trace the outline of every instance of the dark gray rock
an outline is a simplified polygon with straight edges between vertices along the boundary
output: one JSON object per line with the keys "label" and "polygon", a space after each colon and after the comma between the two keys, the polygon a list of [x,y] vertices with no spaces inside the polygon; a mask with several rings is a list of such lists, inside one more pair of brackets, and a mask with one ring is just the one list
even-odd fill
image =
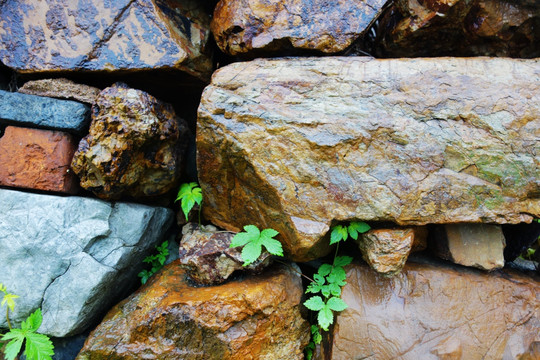
{"label": "dark gray rock", "polygon": [[84,132],[87,128],[90,120],[90,108],[86,105],[74,101],[53,99],[51,98],[19,93],[8,92],[0,90],[0,122],[8,123],[20,126],[28,126],[42,128],[62,130],[69,132],[80,134]]}
{"label": "dark gray rock", "polygon": [[[40,329],[43,333],[57,337],[71,336],[84,331],[87,326],[94,323],[113,304],[139,281],[137,274],[143,267],[142,259],[153,251],[172,222],[173,214],[169,209],[126,203],[110,203],[99,200],[77,197],[64,197],[25,193],[16,191],[0,189],[0,263],[2,267],[0,282],[6,285],[7,289],[18,296],[14,313],[9,316],[17,325],[39,306],[43,312],[43,323]],[[0,327],[6,327],[5,319],[1,316]]]}

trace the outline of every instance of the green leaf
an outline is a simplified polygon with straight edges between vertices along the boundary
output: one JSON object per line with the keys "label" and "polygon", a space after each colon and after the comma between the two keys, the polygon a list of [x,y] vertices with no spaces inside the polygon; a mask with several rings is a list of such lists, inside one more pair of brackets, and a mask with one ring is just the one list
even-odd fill
{"label": "green leaf", "polygon": [[319,296],[313,296],[304,302],[304,306],[310,310],[314,311],[318,311],[322,309],[325,305],[321,297]]}
{"label": "green leaf", "polygon": [[28,316],[26,320],[22,322],[21,327],[22,330],[34,332],[38,330],[42,322],[42,316],[41,309],[38,308],[38,309]]}
{"label": "green leaf", "polygon": [[328,264],[323,264],[319,267],[318,272],[318,274],[322,276],[325,276],[329,274],[332,270],[332,265]]}
{"label": "green leaf", "polygon": [[270,238],[262,238],[262,244],[270,254],[278,256],[283,256],[283,252],[282,245],[278,240]]}
{"label": "green leaf", "polygon": [[340,296],[341,294],[341,286],[335,283],[331,283],[333,284],[329,284],[328,287],[330,291],[331,294],[335,296]]}
{"label": "green leaf", "polygon": [[370,227],[367,223],[363,222],[351,222],[347,228],[348,232],[353,239],[356,240],[358,239],[358,234],[360,233],[364,233],[370,230]]}
{"label": "green leaf", "polygon": [[243,246],[252,240],[250,234],[243,232],[239,232],[241,233],[238,233],[233,237],[231,241],[230,248],[238,247],[239,246]]}
{"label": "green leaf", "polygon": [[3,306],[7,304],[7,307],[12,311],[14,311],[14,308],[15,304],[14,299],[18,298],[19,296],[9,293],[6,292],[1,303],[2,307]]}
{"label": "green leaf", "polygon": [[323,287],[322,285],[320,292],[321,290],[322,295],[326,298],[328,298],[329,297],[331,292],[330,287],[330,285],[324,285]]}
{"label": "green leaf", "polygon": [[4,284],[0,283],[0,292],[2,292],[6,294],[7,294],[7,290]]}
{"label": "green leaf", "polygon": [[321,285],[320,285],[316,283],[310,283],[307,287],[305,292],[306,294],[311,293],[317,293],[321,291]]}
{"label": "green leaf", "polygon": [[347,305],[341,298],[337,297],[331,297],[327,302],[326,306],[330,309],[334,311],[341,311],[345,310],[348,306]]}
{"label": "green leaf", "polygon": [[280,233],[277,231],[273,229],[269,228],[268,229],[264,229],[260,234],[260,237],[265,238],[272,238],[278,235]]}
{"label": "green leaf", "polygon": [[342,267],[335,267],[330,274],[326,278],[329,283],[333,283],[343,287],[346,283],[346,273]]}
{"label": "green leaf", "polygon": [[243,248],[241,253],[242,259],[244,262],[243,266],[247,266],[256,261],[261,254],[262,250],[262,247],[260,243],[256,241],[252,242],[250,242],[246,244]]}
{"label": "green leaf", "polygon": [[254,239],[251,241],[254,241],[260,238],[261,233],[257,227],[258,226],[252,225],[246,225],[245,227],[244,225],[244,230],[250,235],[251,239]]}
{"label": "green leaf", "polygon": [[336,256],[333,263],[334,267],[342,266],[341,267],[348,265],[352,262],[353,258],[348,256]]}
{"label": "green leaf", "polygon": [[6,344],[4,350],[4,355],[6,360],[14,360],[19,353],[21,349],[24,339],[24,335],[20,329],[12,329],[0,339],[3,341],[13,339],[13,340]]}
{"label": "green leaf", "polygon": [[[343,226],[339,225],[337,225],[333,227],[332,228],[330,239],[330,245],[337,243],[343,239],[343,230],[342,232]],[[347,233],[346,229],[345,231],[345,235]]]}
{"label": "green leaf", "polygon": [[322,335],[321,335],[318,327],[319,326],[313,325],[311,327],[311,332],[314,344],[320,344],[320,343],[322,339]]}
{"label": "green leaf", "polygon": [[51,356],[54,355],[54,347],[50,339],[46,335],[30,332],[26,334],[25,354],[27,359],[38,360],[52,360]]}
{"label": "green leaf", "polygon": [[328,331],[329,325],[333,324],[333,315],[332,311],[328,306],[324,305],[323,307],[318,313],[317,319],[320,326],[323,330]]}
{"label": "green leaf", "polygon": [[192,209],[195,203],[201,205],[202,201],[202,191],[198,184],[194,182],[186,183],[182,184],[178,193],[177,197],[175,201],[181,200],[181,207],[187,221],[189,213]]}

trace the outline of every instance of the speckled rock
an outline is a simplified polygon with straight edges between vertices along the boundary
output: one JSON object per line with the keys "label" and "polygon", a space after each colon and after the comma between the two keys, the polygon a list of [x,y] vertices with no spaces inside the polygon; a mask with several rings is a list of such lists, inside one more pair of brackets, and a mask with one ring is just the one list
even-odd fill
{"label": "speckled rock", "polygon": [[142,197],[164,194],[176,186],[181,172],[183,152],[187,144],[188,128],[184,121],[176,116],[171,105],[162,102],[142,91],[129,88],[122,84],[116,84],[100,92],[92,109],[92,121],[88,135],[82,139],[73,159],[72,168],[80,178],[82,187],[91,191],[99,197],[105,199],[117,199],[123,196]]}
{"label": "speckled rock", "polygon": [[267,59],[236,63],[217,70],[202,96],[198,117],[197,140],[199,178],[205,198],[204,215],[215,224],[228,230],[237,231],[247,224],[276,229],[288,255],[297,262],[314,259],[328,252],[328,232],[333,221],[389,221],[402,225],[417,225],[460,222],[507,223],[529,222],[540,215],[540,121],[540,61],[485,58],[396,59],[388,60],[348,57]]}
{"label": "speckled rock", "polygon": [[100,91],[98,88],[82,84],[78,84],[70,80],[63,78],[59,78],[57,79],[45,79],[29,81],[25,83],[22,87],[18,89],[19,93],[58,98],[72,100],[74,100],[92,105]]}
{"label": "speckled rock", "polygon": [[325,53],[336,53],[344,50],[365,32],[370,24],[381,12],[386,0],[365,0],[361,1],[291,0],[280,1],[250,0],[221,0],[217,5],[213,16],[211,28],[217,43],[222,51],[231,55],[247,54],[253,56],[261,53],[266,54],[276,54],[293,49],[315,50]]}
{"label": "speckled rock", "polygon": [[234,248],[229,247],[233,238],[236,233],[230,232],[218,231],[214,226],[208,225],[201,229],[197,223],[188,223],[182,229],[182,238],[180,243],[179,252],[180,265],[194,282],[206,285],[223,283],[230,276],[235,272],[239,270],[253,272],[259,272],[272,263],[272,256],[266,251],[262,253],[258,260],[248,266],[244,267],[240,247]]}
{"label": "speckled rock", "polygon": [[209,16],[204,13],[199,1],[193,0],[174,1],[166,0],[120,0],[110,1],[105,4],[101,1],[89,1],[75,2],[67,0],[52,0],[42,1],[23,0],[4,2],[0,9],[0,60],[6,65],[20,72],[83,71],[135,71],[157,69],[178,69],[207,80],[212,70],[212,61],[208,54],[207,43],[210,34],[209,27]]}
{"label": "speckled rock", "polygon": [[303,359],[303,349],[309,341],[309,324],[300,315],[300,304],[303,292],[300,276],[285,266],[270,267],[265,273],[211,287],[190,287],[186,281],[185,274],[176,261],[168,265],[136,293],[113,308],[98,327],[93,331],[76,359],[81,360],[100,360],[111,359],[134,360],[146,358],[155,359],[216,360],[243,359],[248,360],[263,359],[268,360]]}
{"label": "speckled rock", "polygon": [[7,186],[75,194],[79,191],[78,180],[70,170],[70,164],[77,145],[76,140],[69,134],[57,131],[23,128],[8,126],[0,140],[0,185]]}
{"label": "speckled rock", "polygon": [[343,360],[371,358],[376,359],[430,360],[447,359],[487,360],[510,359],[538,359],[540,343],[540,280],[509,271],[490,274],[449,264],[433,263],[415,264],[408,262],[401,273],[389,279],[377,274],[366,266],[352,265],[347,270],[347,285],[343,288],[342,297],[349,307],[337,316],[333,332],[333,342],[328,359]]}

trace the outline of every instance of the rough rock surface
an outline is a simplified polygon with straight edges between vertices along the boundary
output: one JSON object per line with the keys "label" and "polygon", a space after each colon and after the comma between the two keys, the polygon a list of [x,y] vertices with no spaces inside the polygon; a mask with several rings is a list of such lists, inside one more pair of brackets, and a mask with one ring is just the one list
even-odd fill
{"label": "rough rock surface", "polygon": [[415,360],[458,359],[478,360],[483,359],[535,359],[534,355],[540,345],[540,286],[538,280],[524,276],[516,272],[507,272],[499,274],[488,274],[467,268],[441,264],[413,264],[409,262],[400,274],[389,279],[375,273],[366,266],[351,265],[347,271],[347,284],[342,291],[342,297],[349,307],[337,316],[333,334],[333,344],[330,359],[335,360],[345,360],[366,358]]}
{"label": "rough rock surface", "polygon": [[540,121],[540,61],[479,58],[405,59],[379,60],[353,57],[339,58],[320,58],[260,60],[232,64],[217,71],[202,97],[198,118],[197,140],[199,177],[205,198],[204,215],[216,225],[236,232],[247,223],[276,229],[287,253],[298,261],[313,259],[328,251],[326,235],[333,220],[391,221],[401,225],[466,222],[509,223],[529,222],[540,215]]}
{"label": "rough rock surface", "polygon": [[392,276],[400,272],[404,265],[414,244],[415,233],[412,228],[404,228],[402,229],[374,229],[362,234],[359,238],[358,244],[363,258],[369,265],[373,269],[379,273],[388,276]]}
{"label": "rough rock surface", "polygon": [[45,79],[29,81],[24,84],[18,91],[25,94],[42,96],[73,100],[89,104],[93,104],[100,91],[98,88],[82,84],[79,84],[64,78],[56,78],[54,79]]}
{"label": "rough rock surface", "polygon": [[236,233],[219,231],[214,227],[210,225],[204,226],[203,230],[195,223],[189,223],[182,228],[182,239],[180,243],[179,252],[180,266],[184,268],[190,279],[200,284],[208,285],[222,283],[237,270],[247,270],[251,272],[259,272],[266,267],[271,264],[272,258],[268,252],[264,251],[257,261],[246,267],[242,266],[243,262],[241,256],[241,247],[230,248],[231,241]]}
{"label": "rough rock surface", "polygon": [[309,341],[309,325],[300,315],[300,303],[303,291],[300,276],[287,267],[273,267],[262,274],[216,286],[199,288],[189,286],[177,260],[167,266],[136,293],[113,308],[98,327],[93,331],[78,356],[76,360],[124,359],[131,360],[147,358],[156,359],[222,360],[232,359],[261,360],[303,359],[303,349]]}
{"label": "rough rock surface", "polygon": [[526,58],[540,57],[540,33],[537,28],[540,24],[540,3],[535,0],[524,1],[508,0],[434,0],[427,1],[406,0],[399,0],[382,15],[377,28],[376,54],[380,56],[401,57],[436,56],[506,56]]}
{"label": "rough rock surface", "polygon": [[111,1],[104,5],[102,1],[91,1],[75,2],[67,0],[52,0],[42,1],[23,0],[4,2],[0,10],[0,60],[6,65],[20,72],[83,71],[131,71],[157,69],[178,69],[207,80],[212,70],[212,63],[206,48],[210,33],[209,26],[209,16],[205,14],[197,0],[170,1],[166,0],[121,0]]}
{"label": "rough rock surface", "polygon": [[[138,281],[137,274],[143,267],[142,259],[151,252],[171,223],[174,215],[171,210],[126,203],[111,204],[100,200],[78,197],[64,197],[26,193],[10,190],[0,189],[0,262],[2,269],[0,280],[11,292],[19,296],[14,313],[10,313],[10,318],[17,325],[38,307],[42,307],[43,317],[42,332],[57,337],[70,336],[81,332],[100,317],[119,296],[123,296]],[[0,327],[6,327],[5,317],[0,317]]]}
{"label": "rough rock surface", "polygon": [[173,107],[142,91],[129,88],[122,84],[116,84],[103,90],[99,95],[92,109],[92,121],[88,135],[82,139],[73,159],[72,168],[81,180],[81,186],[91,191],[99,197],[105,199],[117,199],[123,196],[140,197],[162,195],[176,186],[181,172],[183,152],[187,145],[188,128],[186,123],[176,116]]}
{"label": "rough rock surface", "polygon": [[44,97],[11,92],[0,90],[0,123],[7,123],[15,125],[24,125],[34,127],[62,130],[79,134],[85,131],[90,121],[90,108],[83,104],[77,102],[65,100],[60,100]]}
{"label": "rough rock surface", "polygon": [[78,144],[72,136],[64,132],[47,130],[31,129],[8,126],[0,140],[0,185],[74,194],[79,190],[78,180],[70,170],[70,163]]}
{"label": "rough rock surface", "polygon": [[437,255],[444,259],[449,260],[461,265],[474,267],[485,270],[492,270],[502,268],[505,263],[504,255],[505,239],[501,227],[497,225],[477,224],[447,224],[438,228],[437,234],[439,235],[437,239],[435,248]]}
{"label": "rough rock surface", "polygon": [[365,0],[361,1],[291,0],[280,1],[250,0],[221,0],[216,6],[211,26],[216,42],[222,51],[231,55],[245,54],[254,55],[261,53],[276,53],[290,50],[292,48],[299,49],[316,50],[326,53],[336,53],[344,50],[365,32],[382,10],[385,0]]}

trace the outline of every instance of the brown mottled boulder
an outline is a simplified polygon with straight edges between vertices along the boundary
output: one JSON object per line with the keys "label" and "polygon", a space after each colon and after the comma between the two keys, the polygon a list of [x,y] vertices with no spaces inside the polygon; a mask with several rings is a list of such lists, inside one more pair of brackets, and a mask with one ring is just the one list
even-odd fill
{"label": "brown mottled boulder", "polygon": [[294,49],[315,50],[325,53],[336,53],[344,50],[363,34],[381,12],[386,0],[369,0],[359,1],[293,0],[277,1],[255,0],[221,0],[216,6],[213,17],[211,27],[216,42],[222,51],[231,55],[244,54],[254,56],[259,53],[268,54],[273,54]]}
{"label": "brown mottled boulder", "polygon": [[70,164],[77,146],[76,140],[69,134],[59,131],[33,129],[8,126],[0,140],[0,185],[73,194],[79,191],[78,180],[70,170]]}
{"label": "brown mottled boulder", "polygon": [[374,272],[366,266],[352,265],[347,270],[347,285],[343,288],[342,297],[349,307],[337,316],[333,332],[330,360],[344,360],[368,358],[413,360],[422,359],[465,359],[469,360],[524,359],[534,359],[540,344],[540,281],[514,272],[487,274],[479,271],[446,264],[414,264],[409,261],[400,274],[392,278],[386,278]]}
{"label": "brown mottled boulder", "polygon": [[505,56],[527,58],[540,57],[540,33],[537,28],[540,24],[540,2],[533,0],[432,0],[428,1],[406,0],[399,0],[382,15],[377,28],[376,51],[377,55],[393,57],[444,56]]}
{"label": "brown mottled boulder", "polygon": [[23,0],[4,2],[0,8],[0,62],[20,72],[28,73],[62,71],[136,71],[158,69],[177,69],[207,80],[212,70],[212,61],[208,54],[207,43],[210,35],[209,24],[210,20],[198,0],[171,1],[167,0],[115,0],[104,5],[102,1],[88,1],[50,0],[42,1]]}
{"label": "brown mottled boulder", "polygon": [[303,349],[309,341],[309,324],[300,315],[300,304],[303,291],[300,276],[285,266],[274,266],[263,274],[210,287],[190,287],[186,281],[185,274],[176,261],[168,265],[136,293],[113,308],[98,327],[92,332],[76,360],[120,359],[125,360],[136,360],[145,358],[158,359],[214,360],[242,359],[262,360],[303,359]]}
{"label": "brown mottled boulder", "polygon": [[247,224],[276,229],[288,255],[297,262],[319,257],[328,251],[328,232],[333,221],[389,221],[402,225],[463,222],[504,223],[530,222],[534,216],[540,217],[540,143],[538,139],[540,132],[540,61],[490,58],[393,59],[383,60],[349,57],[262,59],[231,64],[215,72],[211,84],[203,93],[198,115],[197,144],[199,177],[205,198],[204,215],[213,223],[228,230],[237,231]]}
{"label": "brown mottled boulder", "polygon": [[122,84],[116,84],[101,91],[92,108],[92,120],[88,135],[82,139],[74,156],[71,166],[80,179],[82,187],[92,192],[102,199],[117,199],[123,196],[142,197],[162,195],[177,185],[182,165],[182,155],[187,144],[188,128],[184,121],[177,117],[171,105],[162,102],[145,92],[130,88]]}
{"label": "brown mottled boulder", "polygon": [[236,233],[224,231],[219,231],[213,226],[209,225],[205,226],[201,229],[197,223],[189,223],[182,228],[182,238],[180,243],[179,252],[180,265],[186,272],[192,281],[197,283],[207,285],[222,283],[237,270],[253,272],[259,272],[272,263],[272,256],[265,250],[257,260],[244,268],[241,253],[241,247],[231,248],[229,247],[233,238]]}
{"label": "brown mottled boulder", "polygon": [[63,78],[58,78],[56,79],[45,79],[29,81],[25,83],[22,87],[18,89],[19,92],[27,94],[73,100],[89,104],[93,104],[100,91],[98,88],[82,84],[78,84],[70,80]]}
{"label": "brown mottled boulder", "polygon": [[438,256],[442,258],[464,266],[469,266],[485,270],[495,270],[503,267],[505,263],[504,254],[504,250],[506,243],[501,227],[497,225],[479,224],[447,224],[438,228],[436,232],[437,236],[435,250]]}

